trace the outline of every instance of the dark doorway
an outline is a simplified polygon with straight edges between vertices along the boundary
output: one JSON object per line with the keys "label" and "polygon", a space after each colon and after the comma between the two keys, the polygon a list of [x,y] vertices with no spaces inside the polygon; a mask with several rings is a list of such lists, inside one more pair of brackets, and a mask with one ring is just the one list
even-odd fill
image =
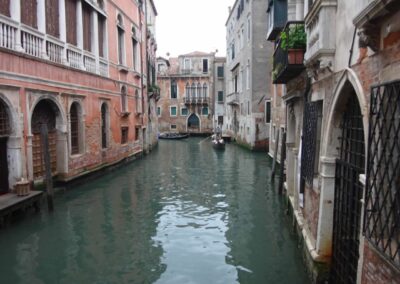
{"label": "dark doorway", "polygon": [[7,138],[0,138],[0,194],[3,194],[9,192],[8,173],[7,152]]}
{"label": "dark doorway", "polygon": [[333,233],[333,248],[331,278],[330,283],[356,283],[357,277],[357,270],[359,255],[359,243],[361,212],[361,200],[363,191],[363,187],[359,180],[359,175],[364,173],[365,161],[364,134],[362,116],[359,104],[355,93],[353,92],[350,96],[344,110],[340,126],[342,135],[339,139],[340,145],[340,158],[336,160],[335,191],[334,216]]}
{"label": "dark doorway", "polygon": [[33,137],[32,136],[33,170],[34,178],[40,178],[44,176],[45,172],[45,168],[43,156],[41,136],[40,129],[42,124],[47,124],[51,167],[52,174],[56,174],[57,164],[57,153],[56,148],[57,142],[56,119],[56,115],[58,110],[54,103],[50,101],[46,100],[41,100],[36,106],[33,112],[31,125]]}
{"label": "dark doorway", "polygon": [[197,115],[193,113],[193,114],[190,115],[188,119],[188,129],[191,130],[199,130],[200,128],[200,123],[199,119]]}

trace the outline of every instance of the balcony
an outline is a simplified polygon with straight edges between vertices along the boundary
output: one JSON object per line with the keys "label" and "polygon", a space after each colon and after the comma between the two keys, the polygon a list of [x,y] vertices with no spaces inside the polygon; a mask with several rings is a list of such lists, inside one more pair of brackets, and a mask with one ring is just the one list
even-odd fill
{"label": "balcony", "polygon": [[287,23],[283,31],[280,33],[274,54],[274,58],[272,77],[274,84],[285,84],[300,74],[305,68],[303,61],[304,61],[304,55],[306,47],[306,36],[304,28],[304,23],[300,21],[287,22]]}
{"label": "balcony", "polygon": [[235,92],[228,94],[226,98],[226,101],[228,105],[237,105],[238,107],[239,103],[239,93]]}
{"label": "balcony", "polygon": [[274,41],[285,26],[285,25],[287,21],[287,0],[269,0],[269,4],[267,12],[268,14],[268,25],[267,40],[272,41]]}
{"label": "balcony", "polygon": [[184,97],[183,100],[186,105],[208,105],[210,101],[210,98],[208,97]]}
{"label": "balcony", "polygon": [[310,10],[305,19],[305,23],[307,38],[307,51],[305,54],[305,65],[319,68],[330,67],[333,65],[333,60],[335,53],[336,18],[336,14],[337,0],[315,0]]}

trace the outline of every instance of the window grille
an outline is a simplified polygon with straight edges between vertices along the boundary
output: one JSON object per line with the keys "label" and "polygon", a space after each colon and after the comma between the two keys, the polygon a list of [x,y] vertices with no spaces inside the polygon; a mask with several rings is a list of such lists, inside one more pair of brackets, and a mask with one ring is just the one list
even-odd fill
{"label": "window grille", "polygon": [[364,232],[365,236],[379,252],[380,252],[393,264],[400,269],[400,174],[400,81],[395,81],[372,87],[371,94],[370,116],[368,146],[368,157],[366,187],[366,199],[364,223]]}
{"label": "window grille", "polygon": [[73,103],[71,107],[70,114],[70,124],[71,144],[71,154],[78,154],[79,152],[79,122],[77,104]]}
{"label": "window grille", "polygon": [[301,176],[308,184],[312,185],[314,176],[314,166],[316,146],[316,140],[318,120],[318,102],[306,102],[305,104],[302,139],[301,168]]}
{"label": "window grille", "polygon": [[10,131],[9,119],[6,107],[4,103],[0,101],[0,136],[7,135],[9,135]]}

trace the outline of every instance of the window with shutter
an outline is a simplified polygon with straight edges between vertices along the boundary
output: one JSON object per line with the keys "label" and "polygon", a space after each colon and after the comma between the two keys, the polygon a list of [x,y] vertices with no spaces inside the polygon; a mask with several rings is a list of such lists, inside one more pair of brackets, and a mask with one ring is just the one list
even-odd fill
{"label": "window with shutter", "polygon": [[30,26],[34,28],[37,28],[37,1],[35,0],[23,0],[25,1],[21,1],[21,22],[26,25]]}
{"label": "window with shutter", "polygon": [[5,16],[10,17],[10,1],[12,0],[0,0],[0,14],[5,15]]}
{"label": "window with shutter", "polygon": [[77,45],[77,16],[76,11],[77,9],[76,0],[65,0],[66,10],[66,16],[67,22],[66,20],[67,26],[67,42],[73,45]]}
{"label": "window with shutter", "polygon": [[45,4],[46,8],[46,33],[53,36],[58,38],[59,36],[59,0],[46,0]]}
{"label": "window with shutter", "polygon": [[84,1],[82,4],[83,29],[83,46],[85,50],[90,51],[91,51],[91,7],[87,4]]}
{"label": "window with shutter", "polygon": [[98,32],[99,50],[99,55],[100,57],[104,57],[105,54],[104,49],[104,43],[105,35],[104,37],[105,31],[105,24],[106,22],[105,17],[99,14],[98,15]]}

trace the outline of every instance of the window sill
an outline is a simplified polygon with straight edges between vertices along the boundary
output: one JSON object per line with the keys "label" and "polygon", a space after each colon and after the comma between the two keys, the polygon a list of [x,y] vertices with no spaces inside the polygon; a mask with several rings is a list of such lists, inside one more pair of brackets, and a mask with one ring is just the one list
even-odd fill
{"label": "window sill", "polygon": [[127,73],[129,72],[129,68],[128,67],[124,65],[118,64],[117,69],[118,67],[118,71],[122,72]]}

